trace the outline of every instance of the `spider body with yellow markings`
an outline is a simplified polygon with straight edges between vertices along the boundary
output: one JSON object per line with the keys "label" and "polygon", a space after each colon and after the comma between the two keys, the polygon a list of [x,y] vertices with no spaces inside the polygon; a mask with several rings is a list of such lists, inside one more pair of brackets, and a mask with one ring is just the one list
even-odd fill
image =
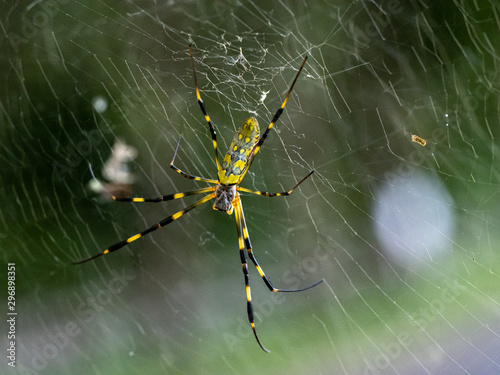
{"label": "spider body with yellow markings", "polygon": [[199,91],[191,46],[189,46],[189,53],[191,61],[197,100],[210,130],[215,156],[215,161],[218,172],[216,180],[195,176],[185,172],[175,166],[174,162],[180,142],[179,138],[170,167],[186,178],[215,185],[181,193],[176,193],[154,198],[124,198],[112,196],[114,200],[124,202],[151,202],[155,203],[178,199],[188,196],[209,193],[201,199],[155,224],[149,228],[122,241],[115,243],[102,252],[74,264],[84,263],[119,249],[154,231],[171,223],[202,204],[214,199],[213,209],[225,212],[230,215],[234,212],[237,226],[239,252],[244,275],[247,305],[247,311],[248,319],[258,344],[264,351],[269,352],[261,343],[256,331],[253,313],[253,308],[249,280],[248,266],[246,258],[247,255],[255,266],[259,274],[270,291],[275,292],[294,292],[306,290],[320,284],[323,280],[304,288],[298,289],[279,289],[274,287],[267,277],[255,258],[249,236],[240,196],[241,192],[270,197],[290,195],[299,185],[312,175],[314,171],[310,172],[290,190],[279,193],[271,193],[252,190],[239,186],[269,133],[272,128],[281,115],[296,82],[308,58],[305,57],[292,83],[280,108],[279,108],[265,131],[261,137],[258,121],[253,117],[247,118],[239,128],[234,136],[230,146],[221,163],[218,157],[216,132],[207,113]]}

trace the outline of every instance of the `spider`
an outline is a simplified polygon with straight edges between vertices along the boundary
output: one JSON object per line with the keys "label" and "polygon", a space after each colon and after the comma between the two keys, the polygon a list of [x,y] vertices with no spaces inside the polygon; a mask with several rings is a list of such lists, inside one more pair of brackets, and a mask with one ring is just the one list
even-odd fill
{"label": "spider", "polygon": [[278,193],[271,193],[252,190],[239,186],[273,126],[281,115],[297,80],[307,60],[307,55],[304,59],[291,85],[281,106],[276,113],[262,136],[261,137],[257,119],[251,117],[244,121],[234,136],[231,144],[221,164],[218,157],[216,132],[208,115],[198,87],[194,60],[191,45],[189,45],[189,51],[194,79],[197,100],[210,130],[215,156],[215,161],[218,172],[218,180],[194,176],[179,169],[174,164],[181,138],[178,140],[170,166],[174,170],[186,178],[215,185],[181,193],[176,193],[154,198],[126,198],[113,196],[114,201],[127,202],[163,202],[188,196],[209,193],[199,200],[139,233],[112,245],[101,253],[73,264],[81,264],[118,250],[144,236],[171,223],[190,211],[214,198],[213,209],[224,212],[230,215],[235,212],[240,259],[242,264],[245,283],[248,319],[258,345],[266,352],[270,352],[261,343],[256,331],[254,319],[247,260],[244,249],[246,248],[248,256],[253,263],[268,289],[273,292],[296,292],[306,290],[320,284],[324,279],[307,287],[296,289],[279,289],[274,287],[258,263],[254,255],[246,223],[240,196],[240,192],[269,197],[288,196],[301,184],[314,173],[314,169],[310,172],[290,190]]}

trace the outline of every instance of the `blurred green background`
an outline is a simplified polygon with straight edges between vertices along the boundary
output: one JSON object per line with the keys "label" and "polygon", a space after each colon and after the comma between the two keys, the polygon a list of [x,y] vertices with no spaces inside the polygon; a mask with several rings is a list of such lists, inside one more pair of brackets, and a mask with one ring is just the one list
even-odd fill
{"label": "blurred green background", "polygon": [[[2,373],[40,374],[333,374],[497,373],[500,369],[499,280],[499,132],[498,89],[499,5],[493,2],[363,1],[313,2],[178,2],[57,1],[1,2],[0,107],[0,237],[2,268],[16,264],[16,368],[11,368],[5,355],[1,357]],[[124,189],[134,196],[152,197],[206,186],[183,178],[168,167],[178,138],[182,137],[175,165],[189,173],[216,179],[211,138],[196,100],[188,50],[192,42],[201,95],[218,132],[220,154],[226,150],[237,127],[251,114],[265,128],[278,108],[305,54],[310,57],[281,118],[271,133],[241,186],[273,192],[288,190],[312,169],[317,172],[292,195],[284,198],[242,197],[255,256],[274,285],[283,288],[303,287],[324,278],[326,282],[303,293],[271,294],[250,263],[252,290],[260,339],[272,353],[266,355],[255,342],[246,315],[244,283],[239,257],[234,218],[212,210],[210,203],[118,252],[79,266],[69,264],[101,252],[109,245],[137,233],[192,202],[192,198],[160,204],[113,203],[105,193],[89,189],[92,173],[110,189],[118,188],[103,172],[117,139],[136,149],[137,156],[119,168],[134,182]],[[2,272],[2,301],[7,312],[7,272]],[[426,140],[425,147],[411,141],[414,134]],[[2,347],[8,347],[7,334],[1,334]]]}

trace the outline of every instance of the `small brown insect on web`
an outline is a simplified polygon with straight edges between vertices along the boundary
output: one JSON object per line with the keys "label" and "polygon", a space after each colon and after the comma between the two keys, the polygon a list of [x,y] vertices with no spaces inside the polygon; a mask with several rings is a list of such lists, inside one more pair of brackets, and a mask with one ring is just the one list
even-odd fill
{"label": "small brown insect on web", "polygon": [[417,143],[424,147],[425,145],[426,147],[426,140],[422,138],[417,135],[413,134],[411,138],[412,141]]}

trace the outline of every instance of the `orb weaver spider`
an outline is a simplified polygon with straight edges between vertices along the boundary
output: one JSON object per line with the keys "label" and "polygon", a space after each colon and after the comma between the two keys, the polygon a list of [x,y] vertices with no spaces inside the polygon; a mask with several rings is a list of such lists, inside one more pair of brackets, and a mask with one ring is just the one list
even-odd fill
{"label": "orb weaver spider", "polygon": [[213,209],[225,212],[230,215],[235,212],[240,257],[244,274],[248,319],[258,344],[266,352],[270,352],[261,343],[257,334],[255,326],[250,288],[248,266],[244,249],[246,248],[248,256],[253,263],[268,289],[273,292],[295,292],[307,290],[323,282],[323,279],[307,287],[296,289],[279,289],[274,287],[255,258],[249,236],[239,192],[254,194],[269,197],[288,196],[302,183],[313,174],[314,170],[310,172],[290,190],[278,193],[271,193],[260,191],[256,191],[239,186],[265,140],[269,132],[281,115],[297,80],[307,60],[307,55],[304,59],[291,85],[281,106],[276,113],[262,136],[260,136],[259,124],[254,117],[248,118],[238,129],[221,164],[218,157],[216,132],[206,111],[198,86],[194,61],[191,45],[189,45],[189,51],[194,79],[197,100],[209,128],[211,134],[218,174],[217,180],[195,176],[178,169],[174,164],[180,141],[178,139],[170,167],[185,178],[216,185],[180,193],[176,193],[154,198],[125,198],[113,196],[114,201],[127,202],[162,202],[205,193],[209,193],[201,199],[168,217],[147,229],[126,239],[112,245],[101,253],[73,264],[81,264],[95,259],[106,254],[116,251],[142,237],[173,222],[188,212],[208,201],[214,199]]}

